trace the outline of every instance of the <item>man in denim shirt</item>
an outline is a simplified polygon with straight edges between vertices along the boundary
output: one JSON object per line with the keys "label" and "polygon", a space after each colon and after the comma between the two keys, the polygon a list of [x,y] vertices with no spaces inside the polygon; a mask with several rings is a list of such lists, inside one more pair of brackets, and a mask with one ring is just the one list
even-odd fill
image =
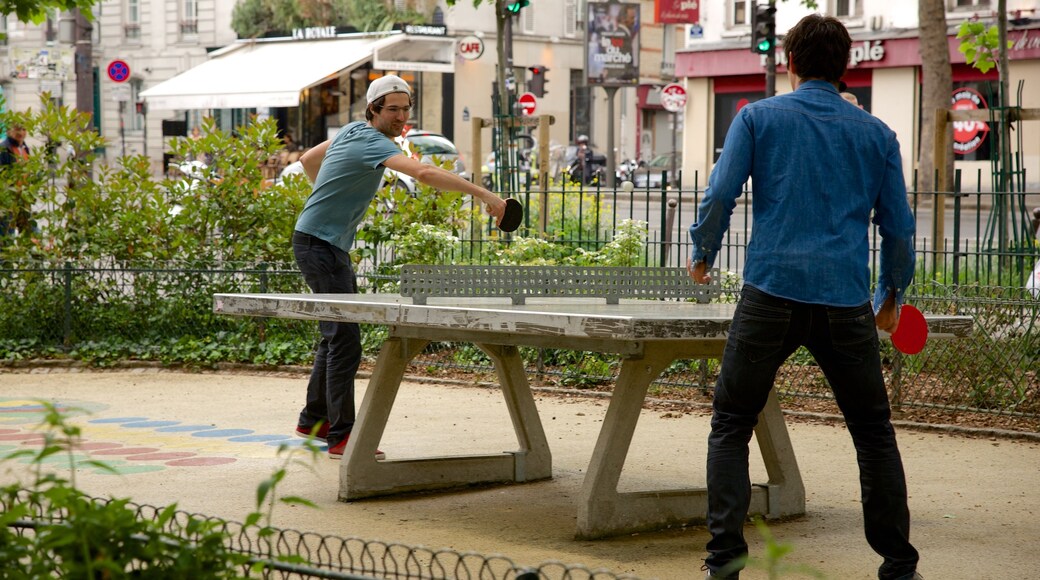
{"label": "man in denim shirt", "polygon": [[[789,31],[783,43],[793,92],[744,106],[731,125],[699,211],[699,221],[690,228],[693,248],[689,266],[691,278],[705,283],[744,182],[752,178],[754,229],[748,246],[743,288],[731,327],[714,396],[707,465],[709,543],[705,563],[709,578],[737,578],[748,548],[742,530],[749,508],[751,494],[747,446],[779,367],[800,345],[808,348],[829,381],[857,450],[866,539],[883,560],[877,575],[882,579],[917,579],[918,553],[910,542],[906,484],[882,374],[876,327],[894,331],[904,291],[914,277],[914,222],[907,200],[899,149],[894,132],[876,118],[843,100],[836,88],[846,69],[851,42],[847,29],[835,18],[810,14]],[[882,237],[879,277],[871,308],[868,234],[872,215]]]}

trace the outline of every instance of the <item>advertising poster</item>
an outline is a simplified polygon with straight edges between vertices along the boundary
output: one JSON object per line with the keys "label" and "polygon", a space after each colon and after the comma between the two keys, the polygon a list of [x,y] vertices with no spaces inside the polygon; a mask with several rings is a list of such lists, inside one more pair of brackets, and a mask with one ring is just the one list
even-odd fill
{"label": "advertising poster", "polygon": [[639,49],[640,5],[636,3],[623,3],[619,2],[599,3],[589,2],[586,37],[587,53],[586,70],[587,84],[595,86],[635,86],[639,80]]}
{"label": "advertising poster", "polygon": [[13,77],[19,79],[34,79],[67,80],[72,77],[74,68],[74,51],[70,48],[45,48],[41,49],[16,47],[11,49],[11,54],[13,66]]}

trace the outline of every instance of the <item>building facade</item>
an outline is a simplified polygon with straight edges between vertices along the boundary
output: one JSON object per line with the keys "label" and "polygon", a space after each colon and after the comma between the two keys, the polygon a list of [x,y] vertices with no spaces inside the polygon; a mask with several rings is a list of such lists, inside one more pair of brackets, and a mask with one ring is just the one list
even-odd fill
{"label": "building facade", "polygon": [[[718,158],[728,126],[742,105],[765,97],[765,57],[750,51],[752,0],[730,0],[703,5],[700,25],[676,57],[677,74],[684,78],[690,97],[686,107],[687,127],[683,135],[684,169],[706,175]],[[821,0],[818,11],[843,19],[854,41],[847,76],[843,79],[865,109],[885,121],[898,135],[903,156],[905,177],[910,184],[920,145],[921,64],[918,33],[917,4],[890,0]],[[990,108],[1006,106],[1040,109],[1040,4],[1035,0],[1009,0],[1010,103],[1001,103],[996,69],[984,74],[966,63],[955,34],[960,23],[971,17],[995,24],[996,0],[947,0],[946,22],[954,88],[951,94],[951,108]],[[995,124],[955,124],[955,168],[962,170],[964,190],[989,189],[991,185],[990,151],[995,145]],[[1011,146],[1020,155],[1029,184],[1040,183],[1040,122],[1024,121]],[[810,11],[803,6],[791,2],[777,4],[777,32],[780,36]],[[781,45],[777,50],[776,93],[790,91]]]}
{"label": "building facade", "polygon": [[[394,7],[428,14],[430,26],[417,28],[406,41],[396,37],[380,55],[381,37],[370,38],[371,49],[360,58],[333,57],[338,31],[316,30],[294,31],[284,39],[239,40],[230,27],[234,2],[223,0],[103,0],[94,7],[90,38],[95,125],[108,144],[104,155],[110,163],[121,155],[143,154],[153,158],[156,171],[161,171],[165,139],[192,131],[206,117],[213,117],[219,127],[228,131],[253,115],[272,116],[299,146],[315,145],[344,123],[363,118],[365,88],[372,79],[389,72],[403,76],[416,87],[418,99],[411,125],[444,133],[455,141],[467,163],[478,162],[491,150],[490,136],[479,153],[471,151],[472,118],[493,116],[492,97],[497,70],[496,21],[492,1],[477,7],[466,1],[450,6],[442,0],[394,1]],[[641,10],[639,79],[616,92],[611,124],[606,90],[586,83],[586,30],[590,4],[585,0],[535,2],[512,19],[512,74],[518,94],[527,90],[534,65],[544,69],[545,93],[537,98],[535,114],[552,114],[551,141],[561,145],[573,143],[578,135],[590,135],[594,148],[605,153],[608,127],[613,124],[615,159],[648,158],[672,149],[673,125],[683,116],[665,113],[657,97],[659,87],[675,78],[675,49],[684,36],[684,27],[655,22],[655,0],[632,0]],[[42,92],[68,106],[76,106],[75,41],[68,32],[73,17],[57,12],[43,25],[18,22],[12,15],[0,21],[0,86],[10,109],[23,110],[37,106]],[[301,81],[297,103],[265,97],[259,93],[275,91],[301,68],[290,57],[341,67],[326,76]],[[435,40],[453,42],[465,38],[483,43],[483,53],[475,58],[452,45],[444,59],[443,44],[429,44]],[[251,65],[246,55],[264,50],[264,65]],[[207,77],[197,69],[218,69],[210,61],[221,61],[223,73]],[[190,98],[209,91],[209,101]],[[294,56],[310,42],[305,57]],[[251,99],[239,94],[253,91]]]}

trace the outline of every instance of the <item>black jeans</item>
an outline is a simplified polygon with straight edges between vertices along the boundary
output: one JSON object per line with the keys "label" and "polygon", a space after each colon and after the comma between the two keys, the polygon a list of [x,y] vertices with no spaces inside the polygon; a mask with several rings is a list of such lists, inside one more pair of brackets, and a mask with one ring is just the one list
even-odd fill
{"label": "black jeans", "polygon": [[870,303],[855,307],[832,307],[788,301],[745,285],[734,316],[715,389],[707,465],[709,554],[704,563],[715,573],[748,551],[742,528],[749,510],[751,487],[748,469],[749,441],[780,366],[800,346],[805,346],[816,360],[828,380],[853,440],[859,467],[865,534],[869,545],[884,558],[877,576],[884,580],[912,577],[920,556],[909,541],[910,520],[904,471],[890,417],[890,408],[882,376],[877,333]]}
{"label": "black jeans", "polygon": [[[320,420],[329,423],[328,444],[330,448],[347,438],[355,422],[355,378],[362,356],[360,329],[357,323],[319,321],[321,339],[315,351],[314,364],[307,388],[306,403],[298,419],[298,426],[309,429]],[[294,256],[307,284],[314,293],[357,293],[356,277],[348,253],[319,238],[297,231],[292,238]]]}

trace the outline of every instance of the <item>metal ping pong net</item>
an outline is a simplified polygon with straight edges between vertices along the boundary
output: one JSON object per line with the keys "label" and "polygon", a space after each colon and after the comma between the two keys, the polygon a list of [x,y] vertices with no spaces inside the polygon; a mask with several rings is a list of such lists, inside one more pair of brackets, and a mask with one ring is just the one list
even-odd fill
{"label": "metal ping pong net", "polygon": [[664,267],[526,266],[498,265],[402,265],[400,295],[412,298],[414,304],[425,304],[428,297],[509,297],[513,304],[524,304],[527,297],[603,297],[607,304],[617,304],[621,298],[691,300],[701,303],[709,302],[721,293],[720,278],[718,269],[712,269],[712,282],[708,284],[696,284],[689,276],[685,268]]}

